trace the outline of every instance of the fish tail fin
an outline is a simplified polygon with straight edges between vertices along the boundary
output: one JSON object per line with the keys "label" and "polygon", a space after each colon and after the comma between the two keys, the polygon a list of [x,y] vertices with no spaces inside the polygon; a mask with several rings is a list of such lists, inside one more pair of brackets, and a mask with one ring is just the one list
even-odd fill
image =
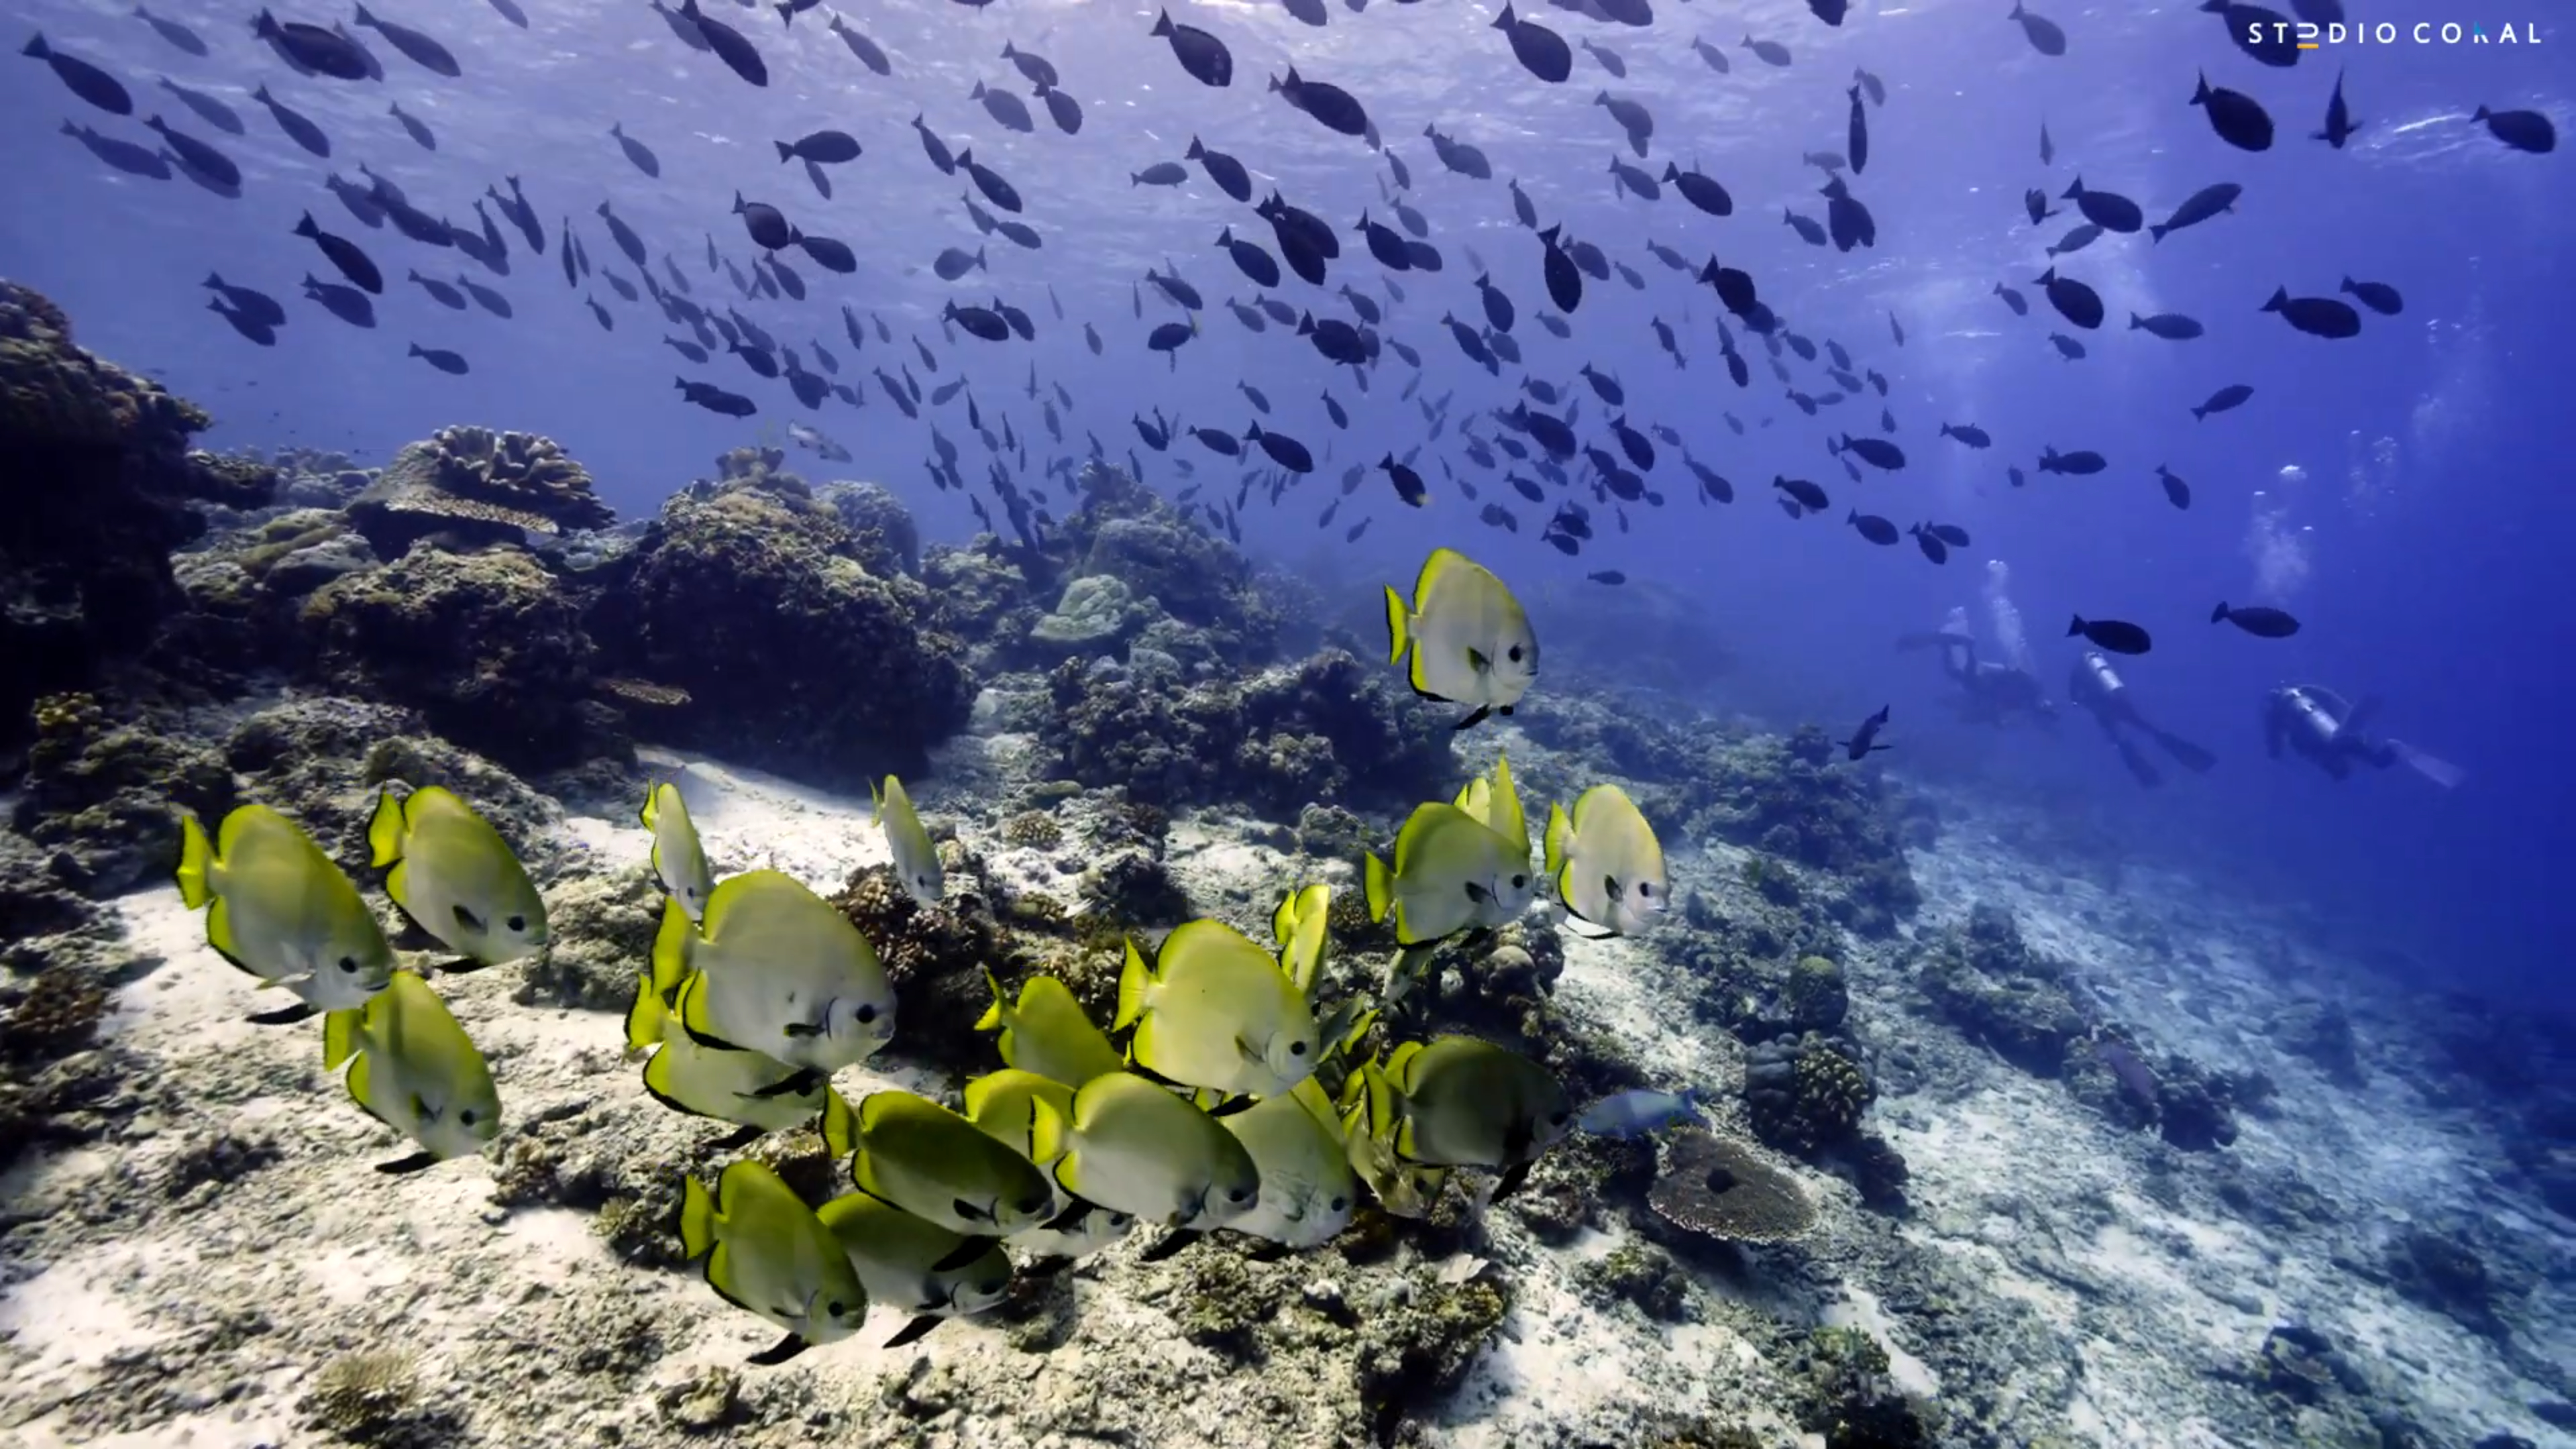
{"label": "fish tail fin", "polygon": [[676,991],[690,972],[695,928],[676,897],[666,897],[662,918],[655,937],[649,965],[649,978],[654,992],[667,999]]}
{"label": "fish tail fin", "polygon": [[856,1115],[846,1099],[834,1089],[826,1086],[824,1105],[820,1114],[819,1132],[826,1144],[828,1154],[835,1161],[851,1156],[856,1150],[857,1126]]}
{"label": "fish tail fin", "polygon": [[1544,838],[1544,867],[1547,874],[1552,877],[1560,873],[1573,832],[1570,820],[1561,803],[1552,804]]}
{"label": "fish tail fin", "polygon": [[1391,586],[1385,586],[1386,619],[1390,642],[1389,664],[1401,661],[1410,643],[1409,631],[1410,609],[1403,597]]}
{"label": "fish tail fin", "polygon": [[1052,1164],[1062,1158],[1068,1147],[1067,1136],[1071,1125],[1060,1111],[1043,1097],[1031,1099],[1030,1161]]}
{"label": "fish tail fin", "polygon": [[1392,873],[1382,860],[1373,853],[1366,853],[1364,867],[1364,892],[1369,918],[1374,923],[1384,921],[1392,905],[1394,880]]}
{"label": "fish tail fin", "polygon": [[207,875],[215,862],[211,843],[203,827],[192,813],[181,812],[180,820],[182,830],[181,857],[174,875],[185,905],[191,910],[203,908],[212,898]]}
{"label": "fish tail fin", "polygon": [[774,142],[782,165],[794,158],[795,152],[794,147],[785,142]]}
{"label": "fish tail fin", "polygon": [[661,996],[657,990],[654,973],[649,969],[638,973],[637,988],[625,1020],[627,1050],[631,1053],[643,1051],[663,1041],[667,1013]]}
{"label": "fish tail fin", "polygon": [[993,997],[992,1003],[973,1025],[976,1031],[992,1031],[1002,1026],[1005,1001],[1004,989],[988,967],[983,974]]}
{"label": "fish tail fin", "polygon": [[1146,994],[1152,982],[1152,972],[1130,937],[1125,943],[1125,956],[1119,979],[1117,1010],[1112,1029],[1123,1029],[1135,1023],[1144,1012]]}
{"label": "fish tail fin", "polygon": [[685,1178],[680,1223],[686,1257],[696,1259],[711,1250],[715,1242],[716,1205],[712,1195],[695,1174]]}
{"label": "fish tail fin", "polygon": [[2210,616],[2210,621],[2214,623],[2225,620],[2229,614],[2229,605],[2222,601],[2215,606]]}
{"label": "fish tail fin", "polygon": [[359,1047],[359,1029],[362,1024],[363,1008],[352,1008],[326,1013],[324,1025],[324,1056],[326,1069],[335,1069],[355,1055]]}
{"label": "fish tail fin", "polygon": [[368,827],[368,838],[372,867],[383,868],[396,862],[402,857],[404,822],[401,801],[388,789],[381,793]]}
{"label": "fish tail fin", "polygon": [[2080,635],[2084,632],[2084,622],[2079,614],[2073,617],[2066,635],[2072,637]]}

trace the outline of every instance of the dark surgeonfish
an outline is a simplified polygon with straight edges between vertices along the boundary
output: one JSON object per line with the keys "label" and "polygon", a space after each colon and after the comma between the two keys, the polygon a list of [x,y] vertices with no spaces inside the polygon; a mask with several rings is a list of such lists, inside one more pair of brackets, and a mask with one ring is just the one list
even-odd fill
{"label": "dark surgeonfish", "polygon": [[453,55],[442,44],[423,33],[408,27],[377,19],[362,2],[355,9],[354,24],[374,29],[399,52],[415,63],[442,76],[453,79],[461,76],[461,67]]}
{"label": "dark surgeonfish", "polygon": [[130,94],[121,82],[94,64],[51,48],[39,32],[31,38],[22,51],[23,55],[45,61],[64,85],[85,101],[112,114],[123,116],[132,114],[133,104]]}

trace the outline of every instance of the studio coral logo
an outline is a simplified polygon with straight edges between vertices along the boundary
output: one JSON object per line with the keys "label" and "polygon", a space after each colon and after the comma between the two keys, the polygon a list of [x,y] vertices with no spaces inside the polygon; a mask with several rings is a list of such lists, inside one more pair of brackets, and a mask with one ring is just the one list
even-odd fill
{"label": "studio coral logo", "polygon": [[2256,47],[2294,43],[2301,51],[2348,45],[2395,45],[2446,46],[2498,44],[2536,47],[2544,42],[2534,22],[2440,21],[2317,24],[2286,21],[2246,22],[2246,42]]}

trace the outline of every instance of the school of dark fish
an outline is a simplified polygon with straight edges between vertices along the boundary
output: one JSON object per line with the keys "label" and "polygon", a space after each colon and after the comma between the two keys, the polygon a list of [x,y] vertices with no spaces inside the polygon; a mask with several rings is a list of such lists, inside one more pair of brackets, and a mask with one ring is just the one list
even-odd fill
{"label": "school of dark fish", "polygon": [[[1325,530],[1373,470],[1407,511],[1454,490],[1486,526],[1521,533],[1516,505],[1480,497],[1486,481],[1546,515],[1535,536],[1569,558],[1597,543],[1596,515],[1628,534],[1632,509],[1667,506],[1656,469],[1678,459],[1701,506],[1731,505],[1737,490],[1673,426],[1632,416],[1618,376],[1584,360],[1569,379],[1524,361],[1522,321],[1569,342],[1590,286],[1648,291],[1651,273],[1552,219],[1515,175],[1496,198],[1530,239],[1489,262],[1418,209],[1411,171],[1361,97],[1292,63],[1264,80],[1267,103],[1373,152],[1381,204],[1337,223],[1274,189],[1255,201],[1257,166],[1192,136],[1181,154],[1135,157],[1132,188],[1182,188],[1198,173],[1240,211],[1211,213],[1212,246],[1257,292],[1223,306],[1246,331],[1281,330],[1313,348],[1313,387],[1330,429],[1319,448],[1275,422],[1270,396],[1247,378],[1236,383],[1255,417],[1242,431],[1135,412],[1135,438],[1183,481],[1175,503],[1239,544],[1256,494],[1276,509],[1328,462],[1355,409],[1402,364],[1392,407],[1419,410],[1421,442],[1347,467],[1313,525]],[[709,376],[675,378],[679,401],[736,419],[757,415],[779,389],[802,410],[869,409],[868,378],[908,424],[932,410],[925,467],[935,488],[960,492],[981,524],[1034,547],[1054,524],[1048,484],[1070,504],[1081,459],[1066,436],[1074,395],[1029,365],[1025,393],[1059,453],[1039,458],[1027,416],[977,398],[965,369],[1038,337],[1038,300],[983,248],[945,247],[928,266],[943,283],[974,284],[940,311],[941,348],[912,335],[907,358],[883,317],[811,297],[804,267],[846,277],[861,266],[853,247],[808,226],[813,209],[757,173],[728,195],[703,196],[703,276],[728,281],[741,302],[837,308],[853,371],[817,337],[787,343],[730,303],[702,302],[680,258],[695,242],[645,238],[606,201],[561,205],[551,226],[512,175],[470,201],[471,223],[426,210],[359,161],[357,182],[331,172],[326,189],[368,239],[324,229],[309,198],[279,203],[325,264],[300,278],[300,293],[346,326],[374,329],[389,273],[370,248],[408,246],[401,279],[444,310],[513,318],[519,309],[489,278],[512,278],[514,250],[542,258],[552,236],[564,281],[603,332],[649,308],[661,344]],[[1638,256],[1680,276],[1649,328],[1675,369],[1691,366],[1679,328],[1700,285],[1715,293],[1718,359],[1733,390],[1755,395],[1748,334],[1787,401],[1808,418],[1882,403],[1873,432],[1838,426],[1820,440],[1825,462],[1855,485],[1908,468],[1885,376],[1843,339],[1809,337],[1767,299],[1729,231],[1713,244],[1638,240]],[[2032,186],[2020,200],[2031,227],[2075,212],[2038,277],[1997,280],[1991,293],[2019,319],[2038,296],[2068,328],[2047,341],[2069,363],[2088,359],[2109,314],[2073,258],[2144,230],[2150,248],[2233,213],[2244,188],[2213,181],[2152,224],[2137,200],[2077,176],[2061,191]],[[455,81],[465,67],[441,39],[358,6],[348,21],[262,10],[245,27],[292,85],[389,83],[364,31],[427,76]],[[734,18],[652,0],[656,42],[710,56],[747,86],[769,86],[768,46],[838,47],[878,78],[895,72],[885,48],[844,16],[797,28],[813,0],[774,4],[786,33],[754,37],[763,8],[747,0]],[[2267,70],[2299,63],[2285,18],[2233,0],[2206,0],[2211,58],[2172,104],[2197,110],[2224,148],[2263,153],[2282,139],[2261,99],[2229,75],[2222,40]],[[1864,68],[1850,77],[1840,147],[1802,153],[1824,179],[1805,208],[1783,207],[1782,222],[1808,248],[1876,249],[1880,227],[1861,193],[1888,84]],[[1670,207],[1671,227],[1736,216],[1736,195],[1695,163],[1651,165],[1656,117],[1637,96],[1573,85],[1564,104],[1607,116],[1628,154],[1611,149],[1605,174],[1617,193]],[[220,144],[150,114],[131,138],[66,121],[62,131],[119,173],[242,197],[244,172]],[[1207,297],[1170,262],[1132,285],[1132,316],[1079,319],[1091,355],[1131,345],[1174,372],[1206,328]],[[960,185],[959,204],[980,235],[1032,253],[1049,240],[1013,181],[915,116],[918,161]],[[2394,284],[2345,275],[2328,295],[2282,280],[2244,309],[2321,340],[2348,340],[2405,307]],[[1080,137],[1087,113],[1053,63],[1011,39],[999,53],[1038,104],[983,79],[967,95],[1003,131]],[[1206,27],[1163,12],[1133,36],[1134,74],[1232,91],[1237,77],[1220,10]],[[1558,28],[1503,5],[1488,23],[1460,15],[1461,43],[1500,45],[1535,85],[1568,86],[1578,51]],[[1710,71],[1731,72],[1730,49],[1659,20],[1649,0],[1550,0],[1628,47],[1685,44]],[[825,126],[771,144],[828,201],[835,170],[900,146]],[[1519,377],[1511,407],[1459,407],[1457,387],[1423,398],[1432,321],[1471,368]],[[111,118],[137,114],[128,83],[37,35],[23,46],[76,98]],[[241,339],[274,347],[294,319],[268,292],[208,274],[209,308]],[[1932,565],[1969,540],[1956,524],[1898,521],[1844,501],[1844,522],[1875,548],[1913,539]],[[2477,106],[2464,122],[2519,154],[2553,153],[2555,126],[2543,112]],[[1445,172],[1491,185],[1496,165],[1488,151],[1431,117],[1420,132]],[[164,77],[158,85],[191,119],[248,145],[267,145],[224,100]],[[263,83],[251,93],[289,145],[331,159],[336,140]],[[1475,297],[1465,312],[1408,306],[1407,283],[1449,270],[1452,251],[1464,259]],[[2149,635],[2134,623],[2078,617],[2070,632],[2113,652],[2144,653]],[[599,118],[632,171],[659,180],[662,156],[624,117]],[[2006,17],[2042,58],[2068,52],[2065,27],[2017,2]],[[2125,330],[2175,344],[2203,338],[2213,325],[2184,314],[2131,315]],[[1792,520],[1835,508],[1823,484],[1777,474],[1773,495]],[[2097,451],[2041,447],[2031,471],[2082,479],[2111,467]],[[2316,140],[2337,152],[2360,130],[2339,76]],[[209,42],[187,26],[138,8],[134,15],[180,53],[209,56]],[[442,14],[458,27],[530,24],[514,0]],[[1731,48],[1776,71],[1796,66],[1790,42],[1747,34]],[[2188,408],[2203,421],[2252,404],[2253,386],[2230,382]],[[404,355],[447,375],[472,370],[459,350],[406,339]],[[1296,0],[1287,9],[1306,25],[1368,25],[1367,0],[1336,21],[1319,0]],[[961,417],[988,454],[979,479],[937,421]],[[432,125],[396,101],[385,113],[413,146],[438,150]],[[1621,50],[1584,35],[1579,52],[1610,81],[1629,75]],[[1184,444],[1241,470],[1232,487],[1204,488]],[[1943,420],[1937,437],[1974,451],[1997,446],[1980,425]],[[2151,476],[2174,509],[2190,507],[2190,487],[2159,463]],[[586,218],[595,218],[615,251],[594,268]],[[1818,22],[1843,26],[1845,0],[1809,0]],[[799,444],[848,456],[816,426],[798,424]],[[1359,540],[1375,517],[1355,501],[1343,538]],[[2270,638],[2265,614],[2219,614]],[[1146,322],[1147,289],[1179,318]],[[2054,164],[2058,143],[2040,126],[2040,162]],[[1907,345],[1902,320],[1888,314],[1888,347]],[[2292,0],[2302,20],[2339,5]],[[1152,471],[1131,447],[1122,461],[1141,480]],[[1087,457],[1111,461],[1108,445],[1086,433]],[[1626,573],[1602,568],[1588,578],[1615,587]],[[1072,322],[1048,285],[1047,316]],[[925,390],[912,365],[950,378]]]}

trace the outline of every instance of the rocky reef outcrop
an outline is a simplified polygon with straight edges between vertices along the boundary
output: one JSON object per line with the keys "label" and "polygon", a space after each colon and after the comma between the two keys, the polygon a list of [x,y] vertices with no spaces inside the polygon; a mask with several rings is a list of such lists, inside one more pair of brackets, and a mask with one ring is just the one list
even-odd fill
{"label": "rocky reef outcrop", "polygon": [[27,287],[0,280],[0,748],[25,741],[30,730],[29,706],[45,694],[94,688],[151,648],[164,622],[185,600],[172,575],[171,552],[205,528],[190,499],[235,501],[260,492],[267,480],[254,469],[248,477],[189,454],[188,439],[209,424],[207,414],[154,383],[89,354],[73,343],[69,321],[50,301]]}
{"label": "rocky reef outcrop", "polygon": [[935,627],[931,598],[921,581],[865,562],[871,551],[834,510],[767,480],[741,479],[693,488],[672,499],[627,554],[599,570],[605,579],[585,618],[606,672],[677,688],[689,698],[654,721],[657,737],[747,763],[846,786],[884,772],[917,773],[928,747],[965,724],[976,689],[961,640]]}

